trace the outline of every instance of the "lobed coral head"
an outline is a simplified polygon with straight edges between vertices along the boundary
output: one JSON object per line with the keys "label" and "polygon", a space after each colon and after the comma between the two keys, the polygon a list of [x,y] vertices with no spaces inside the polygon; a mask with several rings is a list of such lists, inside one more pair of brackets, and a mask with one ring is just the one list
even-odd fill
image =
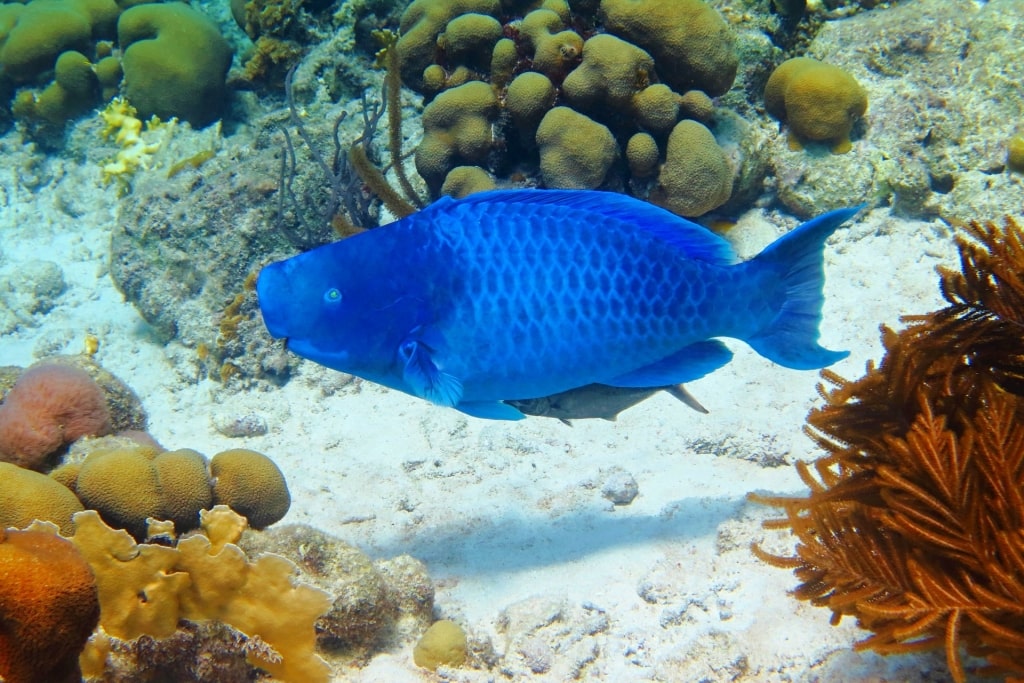
{"label": "lobed coral head", "polygon": [[8,683],[69,682],[79,680],[78,656],[98,621],[100,610],[93,573],[73,544],[57,535],[53,525],[37,525],[23,531],[0,529],[0,666],[0,679]]}
{"label": "lobed coral head", "polygon": [[31,368],[22,374],[0,406],[0,459],[26,468],[42,470],[50,457],[65,446],[83,436],[101,435],[109,431],[110,414],[104,392],[88,373],[80,369],[60,364],[45,364]]}

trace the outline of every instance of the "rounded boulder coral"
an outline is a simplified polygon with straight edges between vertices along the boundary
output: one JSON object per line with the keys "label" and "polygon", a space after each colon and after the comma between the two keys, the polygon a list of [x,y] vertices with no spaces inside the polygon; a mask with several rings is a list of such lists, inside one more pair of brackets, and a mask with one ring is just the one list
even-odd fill
{"label": "rounded boulder coral", "polygon": [[23,373],[0,406],[0,459],[23,467],[40,470],[45,469],[50,457],[81,436],[106,434],[109,429],[110,414],[103,389],[84,371],[70,366],[55,364],[45,364],[31,368]]}
{"label": "rounded boulder coral", "polygon": [[48,521],[58,525],[63,533],[69,534],[73,532],[72,515],[84,509],[82,504],[71,490],[58,481],[44,474],[19,467],[13,464],[0,462],[0,529],[10,527],[23,528],[35,520]]}
{"label": "rounded boulder coral", "polygon": [[211,507],[212,495],[205,457],[187,448],[163,453],[149,446],[130,445],[98,449],[90,453],[83,462],[75,482],[75,490],[86,507],[97,510],[105,522],[116,528],[124,528],[137,539],[145,538],[148,518],[173,521],[178,532],[190,531],[200,524],[200,511]]}
{"label": "rounded boulder coral", "polygon": [[[867,94],[854,77],[841,68],[806,57],[798,57],[783,62],[771,75],[766,85],[764,95],[766,110],[774,117],[788,124],[792,133],[805,140],[831,142],[835,153],[842,153],[851,150],[849,136],[854,124],[867,110]],[[791,139],[791,146],[798,148],[798,141]]]}
{"label": "rounded boulder coral", "polygon": [[24,531],[0,529],[0,625],[0,678],[10,683],[30,683],[40,681],[55,683],[79,681],[78,656],[98,621],[100,612],[96,586],[91,569],[72,544],[49,530],[32,528]]}
{"label": "rounded boulder coral", "polygon": [[236,512],[246,517],[250,526],[258,531],[284,518],[290,506],[290,496],[284,476],[276,464],[265,455],[246,449],[232,449],[215,454],[210,462],[210,471],[214,482],[213,487],[214,503],[226,505]]}
{"label": "rounded boulder coral", "polygon": [[650,201],[685,217],[694,217],[702,215],[724,204],[731,195],[734,177],[733,171],[725,154],[709,129],[696,121],[684,120],[675,126],[668,140],[665,160],[658,177],[658,184],[649,197]]}

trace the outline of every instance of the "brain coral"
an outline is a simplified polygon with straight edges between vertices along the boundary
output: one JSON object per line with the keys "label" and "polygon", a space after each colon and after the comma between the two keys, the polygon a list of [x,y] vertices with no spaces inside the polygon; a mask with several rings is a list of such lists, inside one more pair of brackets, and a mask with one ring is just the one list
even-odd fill
{"label": "brain coral", "polygon": [[97,511],[109,525],[129,531],[136,538],[145,538],[148,518],[173,521],[178,532],[195,529],[200,523],[199,512],[212,506],[212,495],[206,461],[201,454],[187,449],[165,452],[147,446],[127,445],[95,449],[82,463],[75,481],[75,490],[86,507]]}
{"label": "brain coral", "polygon": [[250,526],[256,529],[262,529],[282,519],[290,508],[290,495],[283,474],[274,462],[264,455],[254,451],[243,449],[231,449],[214,455],[210,462],[210,472],[214,481],[213,487],[214,503],[226,505],[236,512],[246,517]]}
{"label": "brain coral", "polygon": [[413,658],[416,665],[434,671],[440,666],[460,666],[465,663],[467,656],[467,638],[464,630],[457,624],[450,620],[439,620],[430,626],[417,643],[413,652]]}
{"label": "brain coral", "polygon": [[8,463],[0,462],[0,509],[0,530],[7,527],[24,528],[35,520],[49,521],[59,526],[62,533],[70,534],[72,530],[71,522],[73,513],[83,510],[82,504],[72,491],[49,476]]}
{"label": "brain coral", "polygon": [[109,428],[110,414],[104,392],[85,370],[58,364],[43,364],[23,372],[0,406],[0,460],[35,469],[43,469],[51,456],[73,441],[83,436],[105,434]]}
{"label": "brain coral", "polygon": [[98,621],[100,611],[96,587],[91,569],[71,543],[57,535],[53,528],[34,527],[24,531],[6,530],[0,527],[0,659],[0,678],[10,683],[61,683],[81,680],[78,665],[78,656]]}
{"label": "brain coral", "polygon": [[111,526],[128,530],[135,538],[144,538],[146,534],[146,519],[150,517],[158,519],[162,518],[163,509],[160,493],[159,475],[152,461],[156,455],[152,448],[141,447],[99,449],[93,452],[84,460],[78,474],[75,490],[85,507],[96,510]]}

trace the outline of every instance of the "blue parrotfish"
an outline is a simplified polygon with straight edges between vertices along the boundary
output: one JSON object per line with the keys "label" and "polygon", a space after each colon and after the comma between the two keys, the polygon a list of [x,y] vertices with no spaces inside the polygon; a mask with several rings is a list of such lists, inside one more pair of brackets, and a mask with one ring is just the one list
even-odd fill
{"label": "blue parrotfish", "polygon": [[522,419],[523,413],[507,402],[541,398],[593,384],[639,388],[665,387],[693,381],[727,364],[733,355],[719,337],[740,339],[769,360],[788,368],[803,370],[825,367],[848,355],[818,345],[823,297],[823,250],[826,239],[862,207],[834,210],[798,226],[748,261],[739,262],[728,242],[708,229],[641,200],[611,192],[563,190],[498,190],[474,194],[459,200],[444,197],[419,212],[391,224],[265,266],[258,277],[257,292],[264,322],[272,337],[285,338],[288,350],[318,363],[483,419]]}

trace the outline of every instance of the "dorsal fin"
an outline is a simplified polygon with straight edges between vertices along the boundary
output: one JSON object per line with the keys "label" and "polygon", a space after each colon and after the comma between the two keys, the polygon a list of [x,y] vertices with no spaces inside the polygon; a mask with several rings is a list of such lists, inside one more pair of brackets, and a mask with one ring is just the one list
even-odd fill
{"label": "dorsal fin", "polygon": [[451,211],[459,206],[473,205],[528,204],[550,204],[577,210],[582,214],[594,214],[627,223],[679,249],[691,258],[718,265],[728,265],[736,262],[737,258],[731,246],[727,241],[706,228],[647,202],[620,193],[585,190],[555,190],[518,189],[478,192],[460,200],[440,199],[425,210]]}

